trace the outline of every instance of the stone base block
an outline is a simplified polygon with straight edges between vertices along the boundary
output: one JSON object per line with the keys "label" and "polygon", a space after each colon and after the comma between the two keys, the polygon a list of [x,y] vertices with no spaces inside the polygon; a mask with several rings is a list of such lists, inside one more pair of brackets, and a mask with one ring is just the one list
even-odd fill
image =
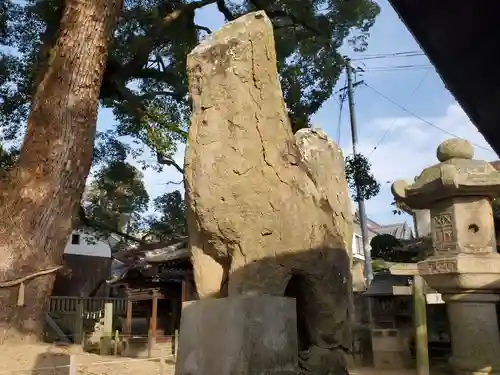
{"label": "stone base block", "polygon": [[191,302],[183,306],[175,375],[227,375],[238,374],[242,375],[257,374],[294,375],[298,374],[298,348],[295,299],[269,296],[243,296],[220,299],[208,299]]}

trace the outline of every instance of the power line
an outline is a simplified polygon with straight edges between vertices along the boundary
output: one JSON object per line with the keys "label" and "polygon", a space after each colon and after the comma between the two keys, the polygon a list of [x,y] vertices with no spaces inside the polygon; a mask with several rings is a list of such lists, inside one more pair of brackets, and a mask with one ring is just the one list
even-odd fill
{"label": "power line", "polygon": [[[429,125],[434,128],[439,130],[455,138],[459,138],[463,139],[463,138],[440,127],[425,119],[411,111],[402,106],[382,93],[365,82],[362,83],[376,93],[402,110],[421,121]],[[479,148],[496,154],[492,149],[477,144],[470,142],[475,146]]]}
{"label": "power line", "polygon": [[421,51],[409,51],[407,52],[386,53],[382,54],[370,54],[352,58],[351,60],[353,61],[370,60],[374,59],[393,58],[417,57],[421,56],[425,56],[425,54]]}
{"label": "power line", "polygon": [[415,64],[411,65],[401,65],[379,66],[365,67],[359,68],[366,72],[387,71],[407,70],[411,70],[428,69],[434,67],[430,64],[424,64],[416,65],[418,64]]}
{"label": "power line", "polygon": [[[370,153],[369,152],[368,157],[372,155],[373,153],[384,140],[388,133],[391,131],[398,120],[398,118],[395,118],[389,127],[385,132],[381,138]],[[416,87],[411,94],[409,99],[407,102],[412,98],[414,97],[416,93],[420,88],[427,77],[431,69],[428,69]]]}
{"label": "power line", "polygon": [[364,71],[367,73],[384,73],[403,72],[416,72],[426,70],[430,67],[421,66],[423,67],[419,67],[404,69],[389,69],[391,68],[385,69],[373,69],[375,70],[367,69]]}
{"label": "power line", "polygon": [[422,54],[424,53],[420,50],[416,50],[412,51],[406,51],[392,52],[382,53],[368,54],[364,54],[351,58],[351,60],[360,59],[368,57],[370,58],[373,57],[379,57],[394,56],[409,55],[418,54]]}

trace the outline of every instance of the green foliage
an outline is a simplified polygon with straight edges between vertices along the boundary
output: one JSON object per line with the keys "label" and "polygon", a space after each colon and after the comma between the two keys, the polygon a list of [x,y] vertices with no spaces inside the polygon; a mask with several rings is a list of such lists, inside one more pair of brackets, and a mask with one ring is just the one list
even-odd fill
{"label": "green foliage", "polygon": [[388,234],[381,234],[372,238],[370,243],[372,258],[377,259],[381,259],[387,261],[393,261],[392,259],[394,255],[395,248],[399,247],[401,246],[401,242],[393,236]]}
{"label": "green foliage", "polygon": [[1,145],[0,146],[0,174],[5,172],[9,170],[14,167],[17,161],[18,155],[19,157],[19,150],[18,150],[14,148],[6,149]]}
{"label": "green foliage", "polygon": [[[113,110],[117,123],[96,136],[93,164],[97,171],[84,199],[85,214],[94,222],[104,223],[106,227],[133,233],[150,225],[150,232],[164,240],[183,235],[186,231],[184,203],[179,192],[167,193],[154,201],[158,217],[145,222],[141,218],[147,207],[148,197],[139,171],[126,162],[129,156],[143,163],[144,167],[161,169],[163,165],[170,165],[178,143],[186,140],[190,107],[186,70],[186,56],[210,30],[194,21],[195,11],[205,6],[215,5],[228,21],[257,9],[264,9],[274,24],[278,66],[284,98],[289,110],[293,131],[309,126],[311,117],[331,95],[344,65],[339,49],[347,41],[354,50],[363,50],[366,46],[369,30],[379,12],[379,8],[375,0],[124,0],[124,8],[110,44],[108,59],[100,92],[100,106]],[[20,144],[34,91],[45,71],[51,48],[56,38],[64,4],[64,0],[0,0],[0,138]],[[10,168],[15,161],[16,153],[8,150],[0,152],[0,168]],[[378,192],[373,183],[362,190],[366,200]],[[148,157],[151,150],[156,157],[153,161]],[[357,179],[367,174],[356,172]],[[355,162],[350,172],[358,170]]]}
{"label": "green foliage", "polygon": [[94,178],[85,195],[83,204],[86,215],[92,222],[99,223],[103,223],[106,228],[115,230],[119,232],[134,233],[141,229],[142,223],[141,215],[148,209],[149,197],[144,185],[142,173],[130,164],[123,162],[114,162],[103,167],[96,172]]}
{"label": "green foliage", "polygon": [[401,215],[405,213],[411,213],[411,209],[403,202],[394,200],[395,201],[391,202],[391,206],[393,206],[392,213],[396,215]]}
{"label": "green foliage", "polygon": [[[352,194],[353,199],[356,201],[363,199],[368,200],[372,198],[378,194],[380,190],[380,185],[376,180],[371,172],[371,164],[367,158],[361,154],[352,155],[347,157],[345,163],[345,172],[348,184]],[[360,191],[358,196],[357,187],[358,184]]]}
{"label": "green foliage", "polygon": [[165,242],[182,237],[187,235],[186,208],[185,203],[180,192],[178,191],[174,191],[155,198],[154,202],[155,208],[159,215],[158,217],[151,218],[149,221],[149,228],[148,233],[152,235],[161,241]]}
{"label": "green foliage", "polygon": [[[315,113],[331,94],[343,66],[343,60],[337,49],[347,40],[357,51],[366,48],[368,32],[380,10],[374,0],[264,0],[242,1],[206,0],[125,0],[120,19],[111,42],[109,56],[100,96],[102,106],[112,109],[118,121],[117,126],[109,130],[101,142],[114,142],[129,136],[140,144],[135,153],[129,148],[124,151],[139,158],[144,145],[162,156],[163,160],[173,156],[178,142],[185,139],[190,108],[187,85],[186,56],[210,30],[194,22],[195,10],[214,3],[228,21],[255,9],[264,9],[273,21],[281,81],[286,102],[295,123],[302,127],[308,126],[310,116]],[[3,0],[0,18],[0,44],[19,54],[4,52],[0,57],[0,121],[5,139],[20,139],[34,88],[43,71],[48,53],[57,33],[63,0],[27,0],[23,2]]]}
{"label": "green foliage", "polygon": [[374,272],[378,272],[387,270],[387,266],[385,262],[383,260],[379,259],[374,259],[371,261],[373,273]]}
{"label": "green foliage", "polygon": [[371,251],[373,259],[378,259],[387,262],[393,262],[408,263],[417,262],[424,259],[432,254],[432,241],[429,237],[407,240],[400,240],[389,234],[379,234],[373,238],[370,242]]}

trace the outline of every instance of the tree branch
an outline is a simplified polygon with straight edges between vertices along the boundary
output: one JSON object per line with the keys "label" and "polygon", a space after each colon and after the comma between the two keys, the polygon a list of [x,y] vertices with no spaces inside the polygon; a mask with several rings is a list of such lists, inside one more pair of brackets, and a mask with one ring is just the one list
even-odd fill
{"label": "tree branch", "polygon": [[149,92],[141,95],[137,98],[142,100],[146,99],[153,99],[157,96],[169,96],[173,98],[178,100],[182,100],[183,96],[175,92],[163,91],[152,91],[154,92]]}
{"label": "tree branch", "polygon": [[166,28],[189,12],[194,12],[195,10],[214,3],[218,0],[200,0],[186,4],[179,8],[172,11],[163,17],[162,22],[152,28],[150,32],[143,36],[141,41],[137,44],[139,47],[133,59],[127,64],[123,68],[119,75],[127,78],[147,64],[149,56],[154,49],[156,38],[164,33]]}
{"label": "tree branch", "polygon": [[157,153],[157,159],[158,163],[163,165],[172,166],[180,173],[184,175],[184,170],[173,160],[169,158],[167,158],[159,153]]}
{"label": "tree branch", "polygon": [[227,21],[231,21],[235,19],[235,17],[229,9],[226,4],[224,0],[217,0],[217,7],[219,11],[223,14],[226,20]]}
{"label": "tree branch", "polygon": [[[122,99],[128,102],[134,111],[134,115],[137,119],[141,119],[145,117],[152,119],[148,114],[143,105],[133,92],[124,85],[116,84],[118,93]],[[158,163],[163,165],[172,166],[176,169],[179,173],[184,174],[184,170],[173,160],[164,156],[160,152],[156,151],[157,159]],[[179,133],[183,135],[183,136],[187,136],[187,133],[178,129]],[[149,125],[149,131],[152,132],[153,130]]]}
{"label": "tree branch", "polygon": [[147,243],[142,240],[128,234],[120,231],[108,225],[87,217],[84,209],[80,204],[78,215],[80,222],[85,226],[91,228],[98,229],[116,234],[120,236],[125,239],[138,243],[142,244]]}
{"label": "tree branch", "polygon": [[301,26],[305,29],[309,31],[317,36],[321,36],[323,34],[317,28],[310,24],[301,20],[293,14],[289,12],[282,10],[267,10],[265,4],[260,0],[249,0],[252,5],[259,10],[265,10],[269,17],[287,17],[294,23]]}
{"label": "tree branch", "polygon": [[[139,97],[136,95],[128,88],[122,83],[116,81],[115,83],[116,90],[121,99],[129,103],[130,107],[133,111],[133,115],[139,120],[148,119],[152,122],[159,123],[158,119],[153,117],[147,110],[144,106]],[[187,137],[187,132],[181,129],[170,129],[176,132],[183,137]],[[146,120],[146,124],[148,127],[148,132],[153,132],[154,130]]]}
{"label": "tree branch", "polygon": [[169,181],[166,183],[164,184],[167,185],[179,185],[183,183],[185,181],[181,180],[179,181]]}
{"label": "tree branch", "polygon": [[194,24],[195,29],[204,31],[209,34],[213,33],[212,32],[211,29],[205,26],[201,26],[201,25]]}

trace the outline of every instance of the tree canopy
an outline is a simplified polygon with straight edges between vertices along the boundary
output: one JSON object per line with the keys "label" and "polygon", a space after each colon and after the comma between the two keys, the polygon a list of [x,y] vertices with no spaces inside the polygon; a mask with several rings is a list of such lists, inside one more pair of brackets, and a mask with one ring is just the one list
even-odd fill
{"label": "tree canopy", "polygon": [[176,191],[164,194],[154,199],[154,203],[156,211],[159,215],[151,217],[148,221],[148,234],[155,237],[158,240],[162,242],[168,242],[187,235],[186,206],[180,191],[176,190]]}
{"label": "tree canopy", "polygon": [[[159,170],[166,165],[183,171],[172,159],[178,144],[186,139],[190,106],[186,70],[186,56],[202,39],[212,32],[206,25],[198,24],[197,11],[208,6],[221,13],[227,22],[251,11],[264,9],[274,24],[278,64],[283,94],[294,130],[309,126],[311,117],[331,95],[344,66],[344,59],[338,50],[346,41],[355,51],[366,49],[369,30],[380,10],[374,0],[249,0],[241,1],[219,0],[124,0],[119,21],[112,38],[99,98],[100,106],[112,110],[117,124],[97,134],[94,150],[94,179],[84,198],[84,210],[88,219],[106,223],[115,230],[149,231],[162,238],[185,232],[184,206],[179,192],[167,193],[153,201],[159,217],[143,219],[149,199],[140,174],[128,161],[132,158],[149,167]],[[0,168],[6,168],[15,162],[16,148],[22,138],[33,95],[40,80],[40,73],[49,60],[50,48],[57,36],[64,0],[27,0],[23,2],[4,0],[0,6],[0,135],[2,141],[14,145],[12,149],[2,150]],[[360,181],[364,198],[368,199],[378,193],[379,186],[369,172],[369,164],[361,155],[351,160],[347,158],[346,171],[351,182]],[[146,156],[151,153],[156,156],[153,161]],[[356,173],[360,166],[368,171]]]}
{"label": "tree canopy", "polygon": [[[264,9],[273,21],[282,87],[292,122],[300,127],[307,126],[310,118],[330,96],[343,67],[343,59],[338,49],[346,40],[354,49],[362,50],[366,47],[369,30],[379,12],[379,6],[372,0],[281,0],[277,1],[263,0],[240,1],[208,0],[187,1],[179,0],[125,0],[119,23],[114,33],[100,95],[101,106],[112,109],[118,124],[98,137],[97,147],[102,144],[100,157],[110,159],[127,155],[140,157],[145,146],[159,156],[158,161],[164,164],[170,162],[178,142],[185,139],[190,108],[185,63],[187,53],[212,30],[195,22],[196,10],[213,5],[228,21],[250,11]],[[19,141],[30,106],[32,95],[37,84],[38,63],[44,61],[44,44],[56,37],[63,5],[63,0],[28,0],[22,3],[4,0],[0,23],[0,42],[4,47],[0,56],[0,121],[3,139]],[[130,137],[141,146],[134,148],[124,144],[125,137]]]}
{"label": "tree canopy", "polygon": [[150,198],[144,185],[142,172],[127,162],[113,162],[96,171],[83,199],[81,215],[84,215],[83,220],[78,221],[80,228],[92,234],[89,240],[105,237],[112,233],[121,234],[124,242],[146,242],[151,240],[164,243],[179,239],[187,235],[187,227],[185,213],[185,205],[182,195],[178,190],[165,193],[153,199],[155,213],[147,215],[148,205]]}
{"label": "tree canopy", "polygon": [[345,165],[345,172],[349,188],[350,188],[353,199],[357,202],[361,200],[361,199],[368,200],[376,196],[380,191],[380,185],[371,172],[371,164],[367,158],[361,154],[355,154],[346,158]]}
{"label": "tree canopy", "polygon": [[143,174],[133,166],[124,162],[112,162],[98,170],[95,174],[84,196],[83,205],[86,215],[99,223],[106,223],[106,226],[115,231],[127,233],[135,233],[140,231],[143,223],[142,214],[148,209],[149,197],[143,182]]}
{"label": "tree canopy", "polygon": [[389,262],[414,263],[423,260],[432,254],[432,241],[430,237],[425,237],[406,240],[398,239],[389,234],[380,234],[374,237],[373,237],[370,243],[372,258]]}

